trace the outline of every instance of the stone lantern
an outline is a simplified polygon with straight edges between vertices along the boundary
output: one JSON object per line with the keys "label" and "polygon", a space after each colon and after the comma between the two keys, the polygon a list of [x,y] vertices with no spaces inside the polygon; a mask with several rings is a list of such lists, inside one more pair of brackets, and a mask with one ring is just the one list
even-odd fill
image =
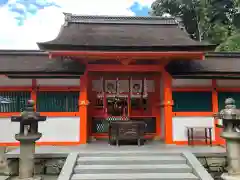
{"label": "stone lantern", "polygon": [[46,116],[40,116],[40,113],[35,112],[34,109],[35,103],[33,100],[29,100],[26,106],[24,111],[22,112],[20,116],[12,116],[11,119],[12,122],[19,122],[20,124],[20,131],[19,133],[15,135],[15,139],[20,142],[20,147],[19,168],[19,176],[17,179],[29,180],[42,179],[39,177],[34,177],[34,160],[35,146],[35,142],[41,138],[42,134],[38,132],[38,122],[40,121],[44,121],[46,120]]}
{"label": "stone lantern", "polygon": [[225,109],[221,110],[219,113],[215,114],[215,117],[222,120],[222,126],[223,130],[220,136],[226,140],[226,144],[228,163],[229,167],[228,168],[228,173],[222,175],[223,180],[240,180],[240,133],[239,129],[240,123],[240,110],[236,109],[235,100],[231,98],[227,98],[225,101]]}

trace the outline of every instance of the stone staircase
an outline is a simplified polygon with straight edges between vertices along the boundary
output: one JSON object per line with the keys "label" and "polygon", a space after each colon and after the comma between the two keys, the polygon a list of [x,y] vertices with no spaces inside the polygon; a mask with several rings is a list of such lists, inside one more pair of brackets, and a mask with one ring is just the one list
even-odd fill
{"label": "stone staircase", "polygon": [[116,151],[117,152],[110,151],[112,152],[96,152],[82,153],[77,155],[74,163],[67,162],[70,158],[67,159],[65,164],[72,164],[73,169],[69,174],[69,178],[66,177],[70,168],[64,165],[62,172],[66,172],[59,176],[59,180],[63,179],[76,180],[153,180],[151,179],[158,180],[213,180],[211,177],[202,166],[195,156],[190,153],[182,153],[154,152],[150,151],[140,152]]}

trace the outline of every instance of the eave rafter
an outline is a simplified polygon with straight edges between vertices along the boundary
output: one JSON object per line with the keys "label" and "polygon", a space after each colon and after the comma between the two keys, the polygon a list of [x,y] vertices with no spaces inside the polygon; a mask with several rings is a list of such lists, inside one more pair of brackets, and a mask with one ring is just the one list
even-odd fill
{"label": "eave rafter", "polygon": [[86,65],[88,64],[92,64],[93,63],[89,63],[94,61],[97,62],[93,64],[96,64],[101,63],[102,59],[108,61],[102,64],[112,64],[111,61],[113,62],[116,61],[123,65],[132,65],[138,61],[145,61],[147,60],[156,62],[156,64],[167,65],[170,61],[175,60],[203,60],[204,58],[204,53],[202,52],[183,52],[179,51],[173,52],[123,52],[115,52],[95,51],[51,51],[53,52],[49,52],[49,58],[55,58],[59,57],[62,59],[68,58],[78,61]]}

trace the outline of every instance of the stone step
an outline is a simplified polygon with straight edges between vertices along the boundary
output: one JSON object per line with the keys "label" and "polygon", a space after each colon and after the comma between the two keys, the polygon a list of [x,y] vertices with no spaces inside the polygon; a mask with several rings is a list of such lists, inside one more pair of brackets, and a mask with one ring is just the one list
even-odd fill
{"label": "stone step", "polygon": [[121,157],[116,156],[114,157],[79,157],[77,160],[77,164],[92,165],[122,165],[145,164],[153,164],[151,165],[158,164],[186,164],[186,160],[184,157],[175,155],[171,155],[173,156],[156,156],[158,157],[152,156],[139,156]]}
{"label": "stone step", "polygon": [[191,173],[133,173],[129,174],[125,173],[127,174],[74,174],[71,179],[72,180],[200,180],[196,176]]}
{"label": "stone step", "polygon": [[86,174],[95,174],[100,173],[98,174],[115,173],[190,173],[192,172],[192,168],[185,164],[163,164],[157,165],[147,164],[149,165],[143,164],[145,165],[77,165],[74,169],[74,173],[79,174],[77,173]]}
{"label": "stone step", "polygon": [[114,156],[123,157],[128,156],[126,157],[133,156],[173,156],[171,155],[176,156],[181,156],[181,153],[177,152],[176,153],[160,152],[151,152],[151,153],[143,151],[144,152],[139,151],[141,152],[134,152],[130,151],[132,152],[125,151],[115,152],[109,151],[111,152],[95,152],[79,153],[79,157],[99,157],[97,156],[106,157],[110,157]]}

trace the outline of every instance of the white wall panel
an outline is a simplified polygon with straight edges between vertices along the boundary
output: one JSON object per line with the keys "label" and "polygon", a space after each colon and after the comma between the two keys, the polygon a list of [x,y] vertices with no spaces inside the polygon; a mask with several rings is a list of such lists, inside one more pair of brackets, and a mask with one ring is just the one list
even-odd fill
{"label": "white wall panel", "polygon": [[214,123],[214,118],[212,117],[174,117],[172,118],[173,124],[173,140],[176,141],[187,141],[187,134],[186,127],[188,126],[201,127],[205,126],[209,127],[213,127],[212,134],[213,140],[215,140]]}
{"label": "white wall panel", "polygon": [[206,79],[173,79],[172,82],[172,86],[175,87],[211,87],[212,85],[212,80]]}
{"label": "white wall panel", "polygon": [[31,88],[32,84],[32,79],[10,79],[6,77],[0,76],[0,87],[8,86],[9,87],[25,86],[30,86]]}
{"label": "white wall panel", "polygon": [[227,79],[229,80],[217,80],[217,86],[220,87],[240,87],[240,80],[233,80]]}
{"label": "white wall panel", "polygon": [[[39,130],[43,135],[41,139],[38,141],[43,142],[77,142],[79,141],[80,127],[80,117],[49,117],[48,116],[47,121],[39,123]],[[0,143],[7,143],[18,142],[14,139],[15,134],[19,132],[19,123],[10,121],[10,118],[0,118]]]}
{"label": "white wall panel", "polygon": [[78,79],[37,79],[37,85],[42,86],[79,86],[80,84],[80,80]]}
{"label": "white wall panel", "polygon": [[19,132],[19,123],[13,122],[11,122],[10,118],[0,118],[0,143],[11,143],[18,142],[15,139],[15,134]]}
{"label": "white wall panel", "polygon": [[41,139],[38,141],[45,142],[72,142],[79,141],[80,127],[80,117],[49,117],[48,116],[47,121],[39,123],[39,132],[43,133],[43,135]]}

